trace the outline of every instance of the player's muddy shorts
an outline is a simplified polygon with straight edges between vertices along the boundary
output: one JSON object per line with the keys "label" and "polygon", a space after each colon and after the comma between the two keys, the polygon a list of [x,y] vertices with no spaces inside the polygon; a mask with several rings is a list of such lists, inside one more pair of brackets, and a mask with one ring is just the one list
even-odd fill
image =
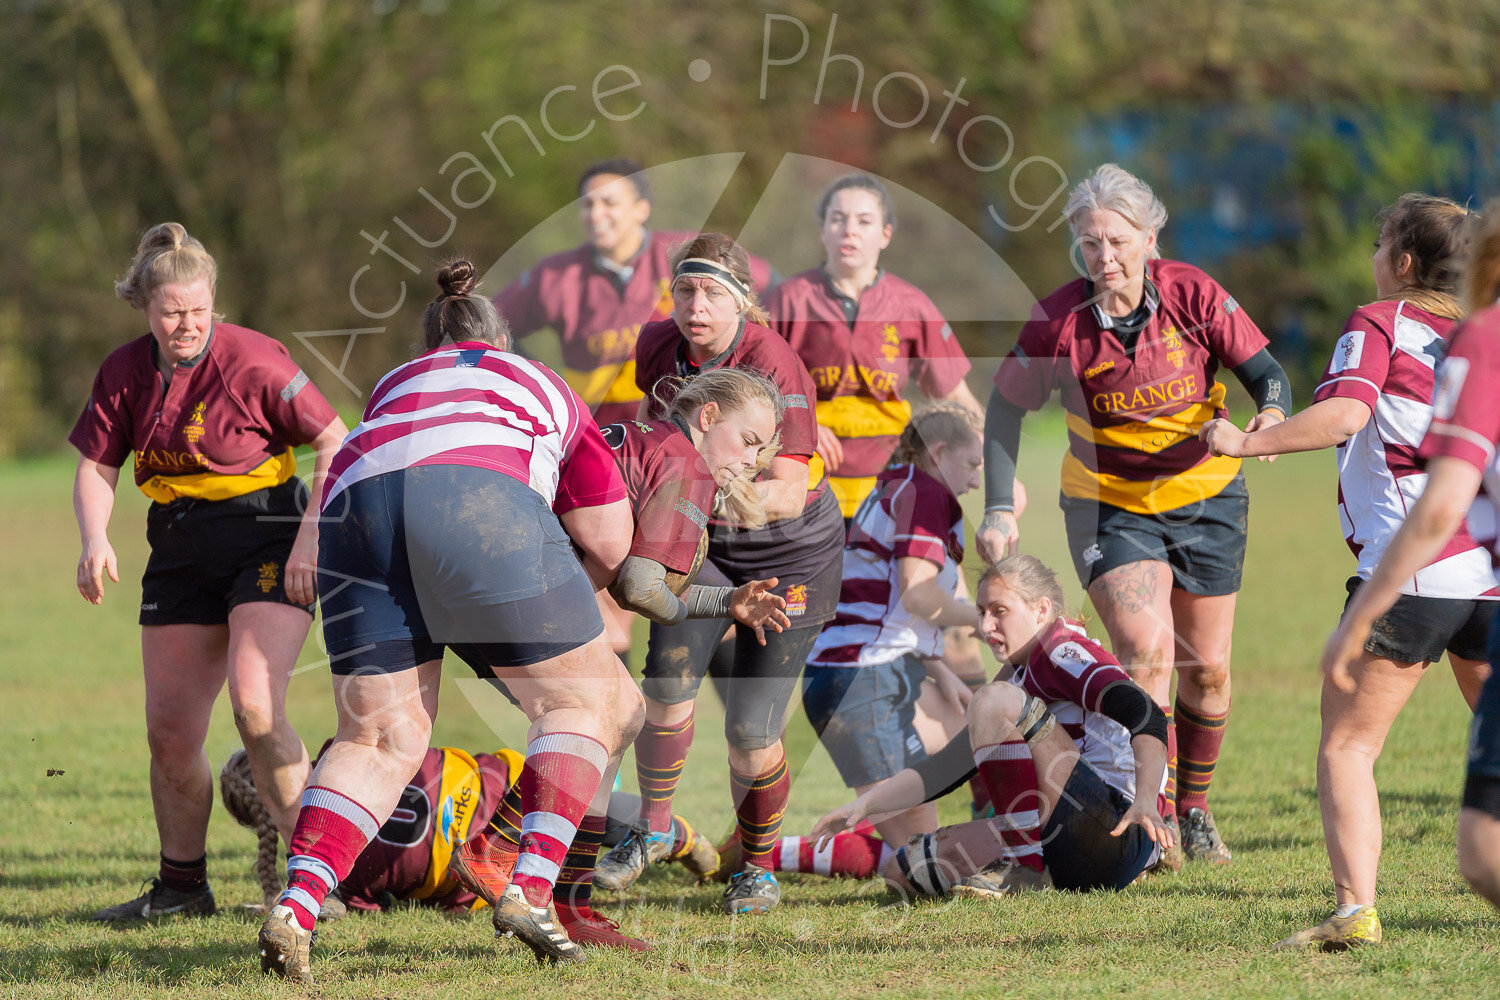
{"label": "player's muddy shorts", "polygon": [[925,759],[927,754],[914,728],[915,708],[927,672],[919,656],[907,655],[886,663],[857,666],[806,666],[803,681],[803,703],[809,720],[848,788],[854,788],[879,782]]}
{"label": "player's muddy shorts", "polygon": [[[1372,626],[1365,650],[1375,655],[1401,663],[1436,662],[1446,652],[1463,659],[1484,660],[1488,654],[1490,628],[1496,601],[1431,598],[1403,594]],[[1345,610],[1363,581],[1358,576],[1347,579]]]}
{"label": "player's muddy shorts", "polygon": [[481,677],[490,675],[484,667],[526,667],[589,643],[604,631],[591,583],[574,555],[569,537],[544,500],[526,484],[497,471],[466,466],[432,465],[392,472],[355,483],[335,497],[324,512],[320,536],[319,590],[326,646],[334,674],[397,672],[441,656],[445,645],[453,648]]}
{"label": "player's muddy shorts", "polygon": [[151,551],[142,580],[142,599],[139,622],[142,626],[181,624],[219,625],[227,623],[230,610],[242,604],[257,602],[279,603],[312,611],[288,598],[285,589],[285,567],[305,510],[306,487],[295,477],[283,484],[225,500],[179,499],[166,504],[152,503],[147,514],[147,536]]}

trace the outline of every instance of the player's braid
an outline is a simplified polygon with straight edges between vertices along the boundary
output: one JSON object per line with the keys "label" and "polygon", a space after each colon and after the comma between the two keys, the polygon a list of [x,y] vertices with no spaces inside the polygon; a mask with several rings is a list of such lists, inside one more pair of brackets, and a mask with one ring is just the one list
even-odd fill
{"label": "player's braid", "polygon": [[266,905],[270,906],[283,888],[278,866],[279,833],[255,788],[246,752],[242,749],[231,755],[220,774],[221,796],[226,809],[237,822],[254,830],[257,836],[258,848],[254,869],[261,886]]}

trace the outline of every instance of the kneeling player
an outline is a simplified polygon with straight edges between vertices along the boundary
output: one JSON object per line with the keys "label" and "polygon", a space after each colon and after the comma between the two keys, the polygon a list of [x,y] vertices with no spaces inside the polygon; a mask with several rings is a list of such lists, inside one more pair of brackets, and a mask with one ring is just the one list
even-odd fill
{"label": "kneeling player", "polygon": [[1156,794],[1165,786],[1166,716],[1100,645],[1087,637],[1080,626],[1062,617],[1062,592],[1054,574],[1032,556],[1010,556],[985,573],[976,589],[984,636],[997,658],[1015,668],[1010,675],[977,691],[968,708],[968,731],[922,763],[893,776],[820,821],[813,834],[821,839],[858,823],[866,817],[902,810],[945,793],[977,771],[990,790],[996,817],[948,827],[914,838],[884,865],[886,882],[898,891],[938,897],[954,893],[988,896],[1051,886],[1067,889],[1123,888],[1154,862],[1173,837],[1157,810]]}

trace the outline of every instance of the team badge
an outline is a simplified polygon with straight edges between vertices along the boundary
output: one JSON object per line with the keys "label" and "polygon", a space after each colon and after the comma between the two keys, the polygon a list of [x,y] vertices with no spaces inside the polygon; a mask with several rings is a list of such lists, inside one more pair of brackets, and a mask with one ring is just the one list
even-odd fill
{"label": "team badge", "polygon": [[886,324],[883,331],[883,344],[881,351],[887,361],[894,360],[899,353],[900,338],[897,328],[891,324]]}
{"label": "team badge", "polygon": [[274,562],[266,562],[259,565],[257,585],[263,594],[269,594],[277,585],[279,573],[279,565]]}
{"label": "team badge", "polygon": [[199,401],[189,415],[187,424],[183,430],[184,436],[190,444],[195,443],[205,434],[204,419],[204,414],[207,402]]}
{"label": "team badge", "polygon": [[1167,360],[1174,365],[1174,367],[1179,369],[1183,367],[1185,356],[1185,350],[1177,349],[1168,351],[1166,355]]}
{"label": "team badge", "polygon": [[796,617],[805,614],[807,603],[807,586],[803,584],[794,584],[787,587],[785,593],[786,606],[785,612],[788,617]]}
{"label": "team badge", "polygon": [[1342,335],[1336,343],[1329,369],[1331,375],[1359,367],[1361,360],[1365,332],[1358,330],[1351,330]]}

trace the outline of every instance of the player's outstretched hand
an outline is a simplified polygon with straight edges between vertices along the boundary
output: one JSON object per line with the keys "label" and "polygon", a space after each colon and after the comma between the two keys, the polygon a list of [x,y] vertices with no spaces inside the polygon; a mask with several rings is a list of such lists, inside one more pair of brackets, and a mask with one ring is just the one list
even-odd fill
{"label": "player's outstretched hand", "polygon": [[1013,513],[1005,511],[987,511],[976,533],[976,547],[981,558],[986,562],[993,565],[1014,551],[1018,551],[1019,531],[1017,519]]}
{"label": "player's outstretched hand", "polygon": [[1119,837],[1132,825],[1137,825],[1143,828],[1150,839],[1159,845],[1163,851],[1172,847],[1175,840],[1171,829],[1157,811],[1154,796],[1140,796],[1126,811],[1117,825],[1111,832],[1111,836]]}
{"label": "player's outstretched hand", "polygon": [[819,851],[823,850],[826,842],[835,835],[852,829],[869,816],[866,797],[862,795],[851,802],[832,811],[820,819],[807,836],[815,842],[815,849]]}
{"label": "player's outstretched hand", "polygon": [[730,611],[735,620],[754,628],[758,642],[765,646],[764,629],[769,628],[778,633],[790,626],[790,620],[784,611],[786,603],[783,598],[771,592],[777,585],[778,577],[765,580],[752,580],[734,590],[731,596]]}
{"label": "player's outstretched hand", "polygon": [[107,539],[85,541],[77,568],[77,586],[84,599],[95,605],[101,604],[104,592],[103,578],[106,573],[111,581],[119,583],[117,560],[115,552]]}

